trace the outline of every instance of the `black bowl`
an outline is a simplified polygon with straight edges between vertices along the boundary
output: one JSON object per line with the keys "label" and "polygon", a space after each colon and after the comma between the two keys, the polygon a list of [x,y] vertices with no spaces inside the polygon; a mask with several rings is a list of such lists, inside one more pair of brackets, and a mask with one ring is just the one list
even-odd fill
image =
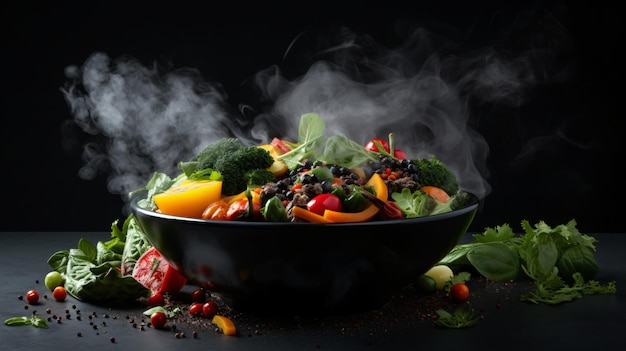
{"label": "black bowl", "polygon": [[151,244],[174,266],[186,275],[190,283],[203,287],[209,287],[234,309],[248,313],[304,315],[339,314],[371,310],[381,306],[400,290],[408,285],[444,257],[459,241],[470,225],[476,213],[479,201],[472,195],[473,201],[466,207],[447,213],[411,219],[342,224],[247,222],[217,221],[185,218],[161,214],[137,206],[137,198],[131,202],[132,212]]}

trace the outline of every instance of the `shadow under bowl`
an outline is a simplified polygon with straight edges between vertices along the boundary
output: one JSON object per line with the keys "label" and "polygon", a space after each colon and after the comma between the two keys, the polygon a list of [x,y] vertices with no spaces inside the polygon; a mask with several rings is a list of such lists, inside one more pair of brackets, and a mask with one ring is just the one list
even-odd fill
{"label": "shadow under bowl", "polygon": [[473,201],[466,207],[447,213],[411,219],[330,224],[214,221],[171,216],[140,208],[136,197],[131,203],[131,210],[150,243],[175,267],[181,271],[192,284],[207,288],[220,295],[229,306],[241,312],[260,314],[320,315],[354,313],[378,308],[444,257],[459,241],[469,227],[477,211],[479,199],[472,195]]}

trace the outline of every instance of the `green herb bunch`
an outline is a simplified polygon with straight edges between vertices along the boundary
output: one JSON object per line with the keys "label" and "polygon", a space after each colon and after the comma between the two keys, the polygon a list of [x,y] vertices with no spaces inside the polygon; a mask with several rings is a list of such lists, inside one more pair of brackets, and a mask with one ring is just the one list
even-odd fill
{"label": "green herb bunch", "polygon": [[486,229],[483,233],[473,235],[475,241],[465,244],[456,245],[439,263],[448,265],[455,270],[473,268],[486,278],[496,281],[504,281],[526,277],[535,281],[535,289],[523,295],[521,300],[535,303],[557,304],[579,298],[584,295],[616,293],[616,285],[614,281],[604,284],[594,279],[599,267],[594,256],[596,249],[595,245],[596,239],[591,236],[580,233],[576,227],[577,223],[573,220],[553,228],[542,221],[533,226],[527,220],[523,220],[521,224],[524,234],[516,235],[508,224]]}

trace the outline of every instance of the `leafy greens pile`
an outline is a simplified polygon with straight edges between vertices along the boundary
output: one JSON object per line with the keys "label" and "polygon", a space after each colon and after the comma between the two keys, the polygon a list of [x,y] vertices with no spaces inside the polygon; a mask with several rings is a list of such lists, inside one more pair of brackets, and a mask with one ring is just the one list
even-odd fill
{"label": "leafy greens pile", "polygon": [[559,225],[553,228],[542,221],[533,226],[524,219],[521,223],[524,233],[517,236],[508,224],[486,229],[483,233],[473,235],[475,241],[458,245],[449,252],[439,263],[448,265],[455,270],[473,268],[486,278],[496,281],[505,281],[526,276],[535,282],[535,289],[521,296],[522,301],[537,303],[556,304],[580,298],[584,295],[616,293],[616,281],[603,285],[593,279],[598,271],[598,265],[594,255],[596,249],[594,243],[598,241],[591,236],[580,233],[576,227],[576,223],[573,219],[566,224]]}
{"label": "leafy greens pile", "polygon": [[123,305],[135,301],[139,298],[149,296],[149,290],[144,287],[132,277],[132,269],[137,259],[151,247],[132,214],[124,223],[121,230],[118,226],[118,220],[112,223],[111,239],[105,242],[99,241],[95,245],[84,238],[80,239],[76,248],[58,251],[51,255],[48,260],[48,264],[55,270],[61,273],[65,280],[65,287],[68,293],[79,300]]}

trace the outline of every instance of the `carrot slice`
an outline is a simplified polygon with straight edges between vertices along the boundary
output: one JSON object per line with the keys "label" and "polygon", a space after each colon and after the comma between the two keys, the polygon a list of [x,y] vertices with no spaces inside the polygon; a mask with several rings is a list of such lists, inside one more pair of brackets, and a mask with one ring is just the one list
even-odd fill
{"label": "carrot slice", "polygon": [[443,189],[433,186],[423,186],[422,185],[421,190],[443,203],[445,203],[450,197]]}
{"label": "carrot slice", "polygon": [[230,335],[228,336],[236,335],[237,331],[237,330],[234,324],[231,319],[222,315],[215,315],[212,319],[212,324],[216,325],[222,332],[225,335]]}

